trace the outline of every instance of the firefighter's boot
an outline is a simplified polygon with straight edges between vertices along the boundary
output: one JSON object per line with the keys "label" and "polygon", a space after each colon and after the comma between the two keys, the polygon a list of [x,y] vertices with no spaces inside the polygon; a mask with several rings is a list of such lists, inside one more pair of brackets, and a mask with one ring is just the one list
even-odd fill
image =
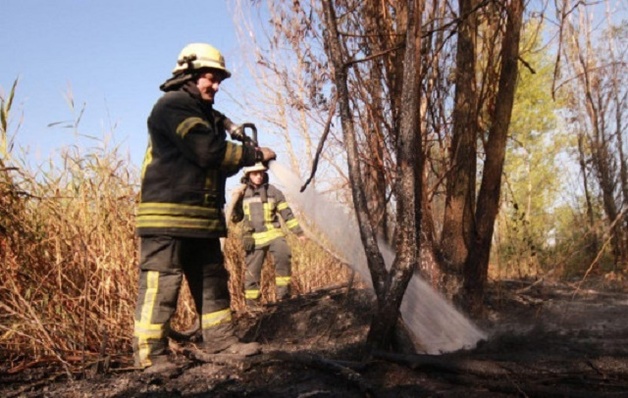
{"label": "firefighter's boot", "polygon": [[232,323],[226,323],[221,325],[216,326],[203,330],[203,342],[201,345],[202,350],[209,354],[215,354],[219,353],[224,354],[231,354],[245,356],[249,356],[259,354],[261,351],[261,345],[256,342],[244,343],[234,333],[234,329]]}
{"label": "firefighter's boot", "polygon": [[179,366],[169,360],[166,355],[153,358],[151,365],[143,369],[143,373],[144,377],[158,377],[166,379],[171,378],[178,376],[182,372]]}

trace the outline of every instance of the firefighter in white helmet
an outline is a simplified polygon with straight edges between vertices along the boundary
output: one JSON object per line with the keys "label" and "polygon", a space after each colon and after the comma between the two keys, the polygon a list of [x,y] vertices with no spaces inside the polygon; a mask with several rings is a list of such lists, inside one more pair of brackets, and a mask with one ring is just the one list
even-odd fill
{"label": "firefighter in white helmet", "polygon": [[231,75],[220,52],[208,43],[194,43],[183,48],[179,55],[171,77],[159,87],[164,93],[154,106],[148,120],[149,141],[141,173],[141,194],[137,217],[137,232],[140,238],[140,277],[135,316],[133,346],[136,366],[156,373],[177,368],[169,361],[167,339],[171,318],[174,313],[183,277],[187,279],[199,317],[203,340],[201,347],[208,353],[228,353],[247,355],[259,353],[259,343],[243,343],[235,335],[231,317],[228,278],[219,239],[226,236],[226,224],[223,213],[226,178],[235,175],[242,167],[276,158],[274,151],[247,143],[240,144],[227,140],[227,131],[234,139],[241,139],[238,128],[213,107],[220,84]]}
{"label": "firefighter in white helmet", "polygon": [[300,241],[306,241],[303,231],[288,204],[282,192],[276,187],[269,183],[267,168],[261,161],[252,166],[243,168],[244,175],[241,181],[244,185],[237,203],[234,207],[232,221],[236,222],[243,221],[242,229],[243,233],[242,239],[245,252],[246,271],[244,283],[244,292],[247,305],[253,309],[259,306],[262,268],[266,255],[270,252],[275,264],[275,278],[276,296],[279,300],[289,297],[291,282],[291,250],[285,238],[279,218],[282,218],[288,230],[297,235]]}

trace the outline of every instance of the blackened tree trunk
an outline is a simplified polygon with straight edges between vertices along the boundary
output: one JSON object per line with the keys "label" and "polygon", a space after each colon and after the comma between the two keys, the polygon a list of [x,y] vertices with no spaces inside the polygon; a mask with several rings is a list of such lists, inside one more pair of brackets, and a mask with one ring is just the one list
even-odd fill
{"label": "blackened tree trunk", "polygon": [[473,226],[473,213],[475,206],[475,192],[476,178],[478,113],[476,85],[476,47],[477,24],[476,9],[478,0],[459,0],[460,19],[458,33],[455,76],[456,88],[453,113],[453,127],[450,151],[450,169],[447,176],[447,192],[440,248],[445,260],[444,268],[455,277],[461,278],[463,266],[468,254]]}
{"label": "blackened tree trunk", "polygon": [[352,118],[348,86],[347,57],[344,51],[338,30],[333,0],[324,0],[323,5],[324,24],[326,28],[325,44],[333,69],[333,80],[338,93],[340,116],[349,166],[349,176],[357,218],[378,305],[377,312],[373,319],[367,340],[371,348],[388,348],[399,314],[399,308],[408,283],[419,260],[419,243],[421,216],[421,177],[418,159],[421,145],[418,120],[418,103],[420,75],[418,58],[420,39],[419,31],[420,9],[420,0],[407,0],[408,20],[404,61],[402,92],[402,104],[400,130],[395,143],[397,160],[395,192],[397,200],[397,229],[395,235],[396,258],[388,272],[376,241],[376,232],[369,218],[369,212],[359,163],[355,129]]}
{"label": "blackened tree trunk", "polygon": [[512,0],[507,5],[507,24],[501,52],[502,63],[498,89],[495,102],[493,117],[486,146],[486,157],[475,217],[476,222],[473,243],[469,248],[469,255],[464,266],[464,291],[469,309],[473,313],[477,313],[483,308],[482,301],[486,284],[491,244],[495,221],[499,207],[500,192],[505,154],[507,135],[511,117],[515,94],[518,70],[519,47],[524,7],[523,0]]}
{"label": "blackened tree trunk", "polygon": [[323,5],[323,22],[325,26],[325,46],[333,71],[333,82],[337,92],[339,114],[347,156],[349,175],[354,208],[356,212],[357,221],[360,228],[360,236],[364,246],[369,269],[371,273],[374,288],[379,300],[384,296],[380,294],[385,290],[387,278],[386,266],[377,244],[376,233],[370,220],[366,197],[363,188],[363,179],[359,161],[358,144],[356,138],[356,133],[351,111],[348,84],[347,56],[341,41],[338,29],[334,4],[333,0],[324,0]]}
{"label": "blackened tree trunk", "polygon": [[421,11],[420,0],[408,0],[408,22],[407,26],[401,101],[404,105],[401,110],[400,130],[396,144],[397,163],[395,192],[397,197],[397,228],[395,236],[396,256],[390,270],[383,290],[377,293],[379,306],[377,314],[373,321],[367,340],[372,347],[383,347],[387,346],[399,315],[399,308],[406,289],[417,263],[419,263],[421,218],[422,180],[419,154],[421,154],[421,137],[419,129],[420,51],[420,36],[419,32]]}

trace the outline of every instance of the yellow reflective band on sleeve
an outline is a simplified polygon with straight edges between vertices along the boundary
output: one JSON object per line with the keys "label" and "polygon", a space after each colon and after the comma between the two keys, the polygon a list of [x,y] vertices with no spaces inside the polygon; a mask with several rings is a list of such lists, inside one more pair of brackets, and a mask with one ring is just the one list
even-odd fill
{"label": "yellow reflective band on sleeve", "polygon": [[229,142],[227,142],[226,148],[225,155],[221,163],[221,167],[237,167],[240,163],[243,154],[243,150],[242,146]]}
{"label": "yellow reflective band on sleeve", "polygon": [[280,202],[277,206],[277,208],[279,211],[287,209],[289,207],[287,203],[282,201],[283,202]]}
{"label": "yellow reflective band on sleeve", "polygon": [[226,308],[226,309],[202,315],[202,322],[201,326],[203,330],[223,323],[230,322],[232,318],[230,308]]}
{"label": "yellow reflective band on sleeve", "polygon": [[284,287],[289,285],[291,281],[291,277],[289,276],[279,277],[279,276],[275,278],[275,283],[277,287]]}
{"label": "yellow reflective band on sleeve", "polygon": [[245,299],[253,300],[257,300],[260,296],[260,290],[258,289],[248,289],[250,290],[245,290]]}
{"label": "yellow reflective band on sleeve", "polygon": [[199,117],[191,117],[186,119],[177,126],[176,130],[176,134],[184,138],[189,132],[192,128],[198,124],[208,128],[210,127],[207,121]]}

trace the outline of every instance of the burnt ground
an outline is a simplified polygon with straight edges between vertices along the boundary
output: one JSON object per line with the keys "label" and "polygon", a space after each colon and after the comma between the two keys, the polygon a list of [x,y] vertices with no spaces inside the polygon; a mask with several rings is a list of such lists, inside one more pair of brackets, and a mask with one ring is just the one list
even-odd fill
{"label": "burnt ground", "polygon": [[264,354],[245,359],[226,356],[194,356],[189,344],[173,344],[173,358],[181,367],[181,372],[173,375],[150,376],[129,368],[130,355],[112,357],[107,361],[71,377],[62,369],[41,365],[11,373],[0,363],[0,396],[7,397],[282,397],[628,397],[628,283],[600,280],[578,287],[578,283],[511,281],[492,285],[486,301],[487,309],[486,318],[478,323],[491,337],[473,350],[438,356],[408,355],[378,352],[368,361],[363,361],[361,353],[368,328],[371,308],[367,293],[345,289],[323,290],[265,307],[262,313],[238,315],[238,328],[244,338],[263,342]]}

